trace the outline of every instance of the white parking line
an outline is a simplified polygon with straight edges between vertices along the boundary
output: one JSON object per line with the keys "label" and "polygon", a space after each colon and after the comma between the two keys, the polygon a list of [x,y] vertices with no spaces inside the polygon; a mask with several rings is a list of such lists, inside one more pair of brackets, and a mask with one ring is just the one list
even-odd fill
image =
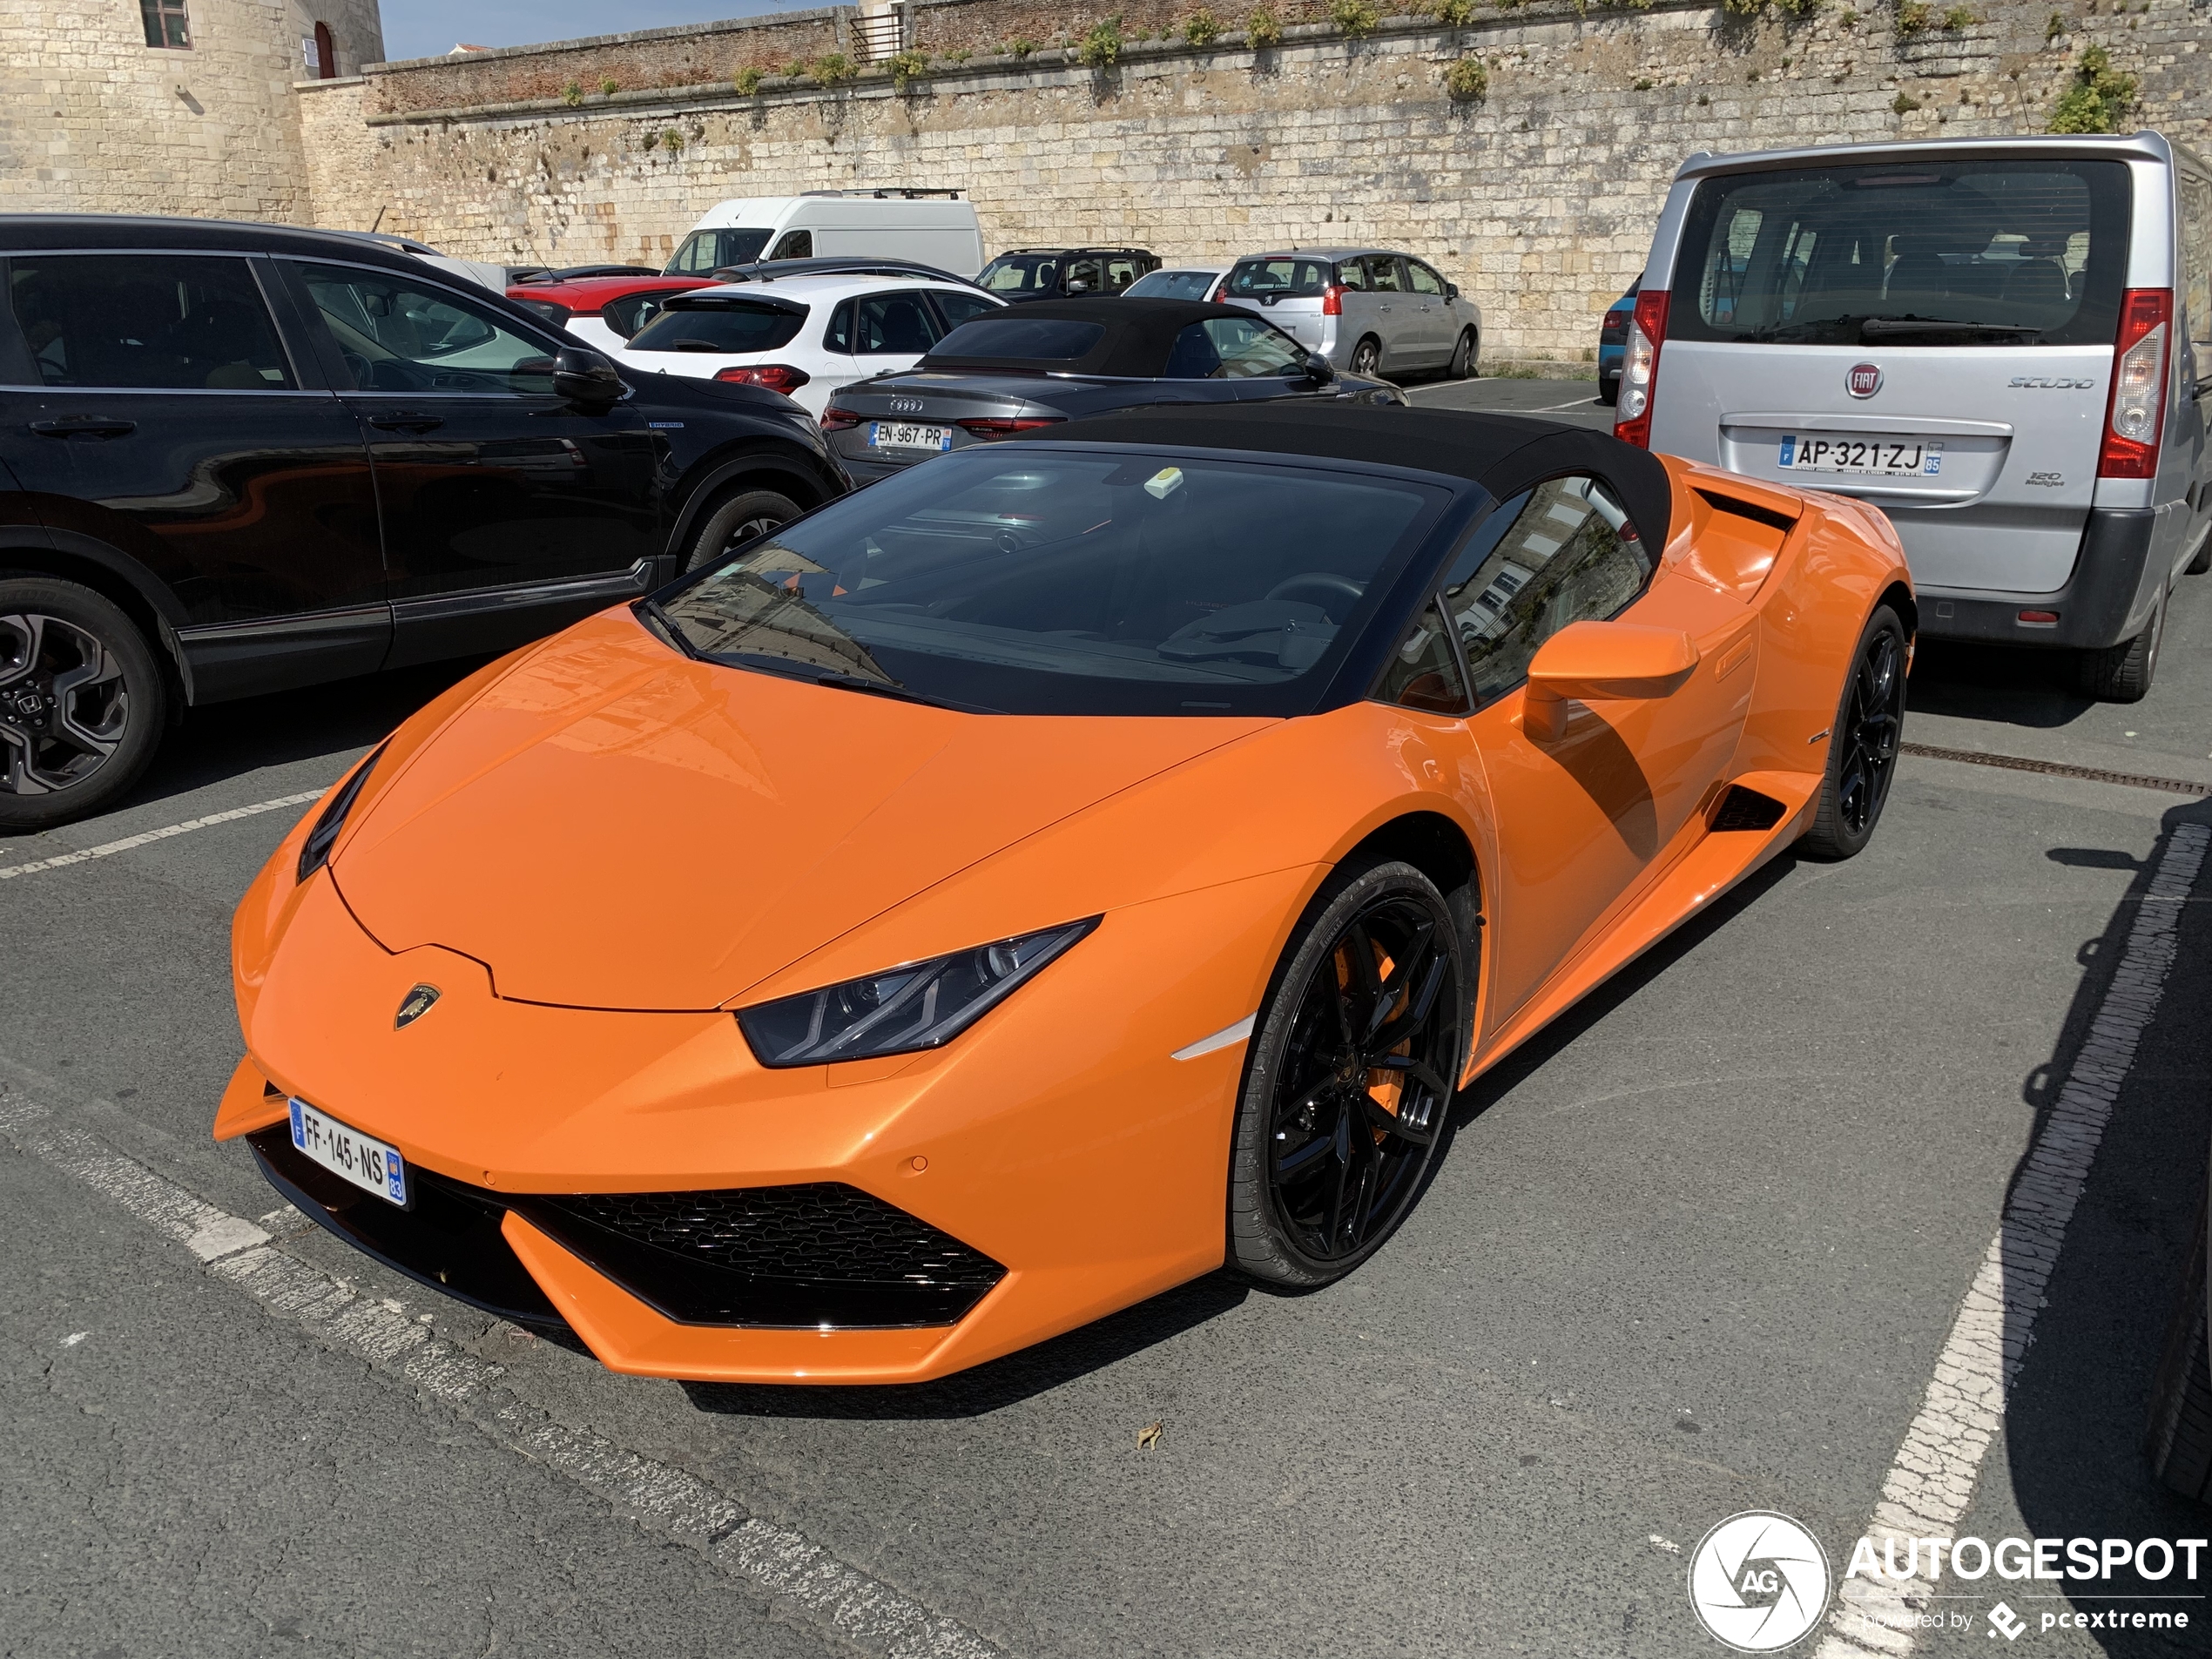
{"label": "white parking line", "polygon": [[[2205,826],[2175,826],[2134,918],[2124,952],[2071,1072],[2037,1137],[1938,1359],[1923,1403],[1889,1468],[1866,1532],[1879,1559],[1919,1564],[1908,1540],[1950,1539],[1971,1501],[1982,1460],[2004,1420],[2006,1393],[2020,1370],[2038,1310],[2116,1099],[2176,958],[2181,920],[2212,838]],[[1910,1655],[1917,1646],[1912,1616],[1928,1608],[1932,1575],[1922,1573],[1896,1581],[1845,1579],[1817,1659]]]}
{"label": "white parking line", "polygon": [[187,1245],[215,1277],[245,1290],[275,1314],[291,1318],[320,1339],[364,1358],[374,1369],[444,1401],[495,1442],[567,1478],[664,1534],[702,1550],[718,1568],[796,1609],[807,1622],[862,1651],[890,1659],[999,1659],[1001,1651],[966,1628],[851,1566],[793,1528],[751,1515],[740,1504],[690,1473],[627,1450],[599,1435],[556,1422],[518,1397],[496,1404],[488,1392],[506,1369],[434,1335],[404,1302],[369,1296],[273,1244],[266,1228],[228,1214],[74,1127],[55,1121],[48,1106],[0,1088],[0,1128],[26,1150],[89,1184],[158,1231]]}
{"label": "white parking line", "polygon": [[320,799],[325,789],[320,788],[255,803],[152,830],[95,846],[10,867],[0,868],[0,881],[98,859],[145,846],[153,842],[272,811],[307,804]]}

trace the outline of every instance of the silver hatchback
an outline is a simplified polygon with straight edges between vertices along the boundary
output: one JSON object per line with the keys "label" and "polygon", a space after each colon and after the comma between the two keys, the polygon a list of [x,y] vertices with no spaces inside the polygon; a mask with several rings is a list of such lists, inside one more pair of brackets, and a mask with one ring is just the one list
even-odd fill
{"label": "silver hatchback", "polygon": [[2083,693],[2120,702],[2142,697],[2155,671],[2169,591],[2181,573],[2212,566],[2212,475],[2204,399],[2212,392],[2212,168],[2156,133],[2133,136],[1939,141],[1694,157],[1679,170],[1657,229],[1626,347],[1615,429],[1622,438],[1746,474],[1870,499],[1891,517],[1909,557],[1925,634],[2076,650]]}
{"label": "silver hatchback", "polygon": [[1359,247],[1321,247],[1267,253],[1238,260],[1224,280],[1223,301],[1259,312],[1338,368],[1362,376],[1442,369],[1460,379],[1475,374],[1480,347],[1481,312],[1428,264],[1399,252]]}

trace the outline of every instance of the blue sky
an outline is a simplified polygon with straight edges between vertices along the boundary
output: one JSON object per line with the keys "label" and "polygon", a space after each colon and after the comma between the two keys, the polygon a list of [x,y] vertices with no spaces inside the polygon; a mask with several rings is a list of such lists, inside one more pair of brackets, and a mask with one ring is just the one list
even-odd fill
{"label": "blue sky", "polygon": [[771,0],[382,0],[381,10],[386,56],[392,60],[443,54],[459,42],[489,46],[513,45],[748,16],[796,8]]}

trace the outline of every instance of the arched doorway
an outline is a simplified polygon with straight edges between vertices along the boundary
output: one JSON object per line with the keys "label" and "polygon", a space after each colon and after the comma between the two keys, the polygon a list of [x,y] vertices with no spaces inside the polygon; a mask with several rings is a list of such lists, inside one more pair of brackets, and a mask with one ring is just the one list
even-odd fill
{"label": "arched doorway", "polygon": [[319,78],[334,78],[337,75],[334,37],[327,24],[319,21],[314,24],[314,36],[317,59],[316,67]]}

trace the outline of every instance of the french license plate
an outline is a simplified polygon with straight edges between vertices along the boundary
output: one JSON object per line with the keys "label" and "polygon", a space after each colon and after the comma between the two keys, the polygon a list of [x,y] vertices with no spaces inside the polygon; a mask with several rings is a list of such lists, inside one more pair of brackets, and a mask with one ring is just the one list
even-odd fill
{"label": "french license plate", "polygon": [[1781,438],[1778,460],[1781,469],[1878,476],[1910,477],[1937,476],[1940,472],[1944,447],[1941,442],[1905,438],[1791,435]]}
{"label": "french license plate", "polygon": [[319,1165],[361,1189],[404,1208],[409,1202],[406,1164],[398,1149],[329,1117],[296,1097],[289,1100],[291,1135],[295,1149]]}
{"label": "french license plate", "polygon": [[870,448],[880,449],[915,449],[943,452],[951,448],[951,428],[944,426],[891,422],[871,422],[868,442]]}

